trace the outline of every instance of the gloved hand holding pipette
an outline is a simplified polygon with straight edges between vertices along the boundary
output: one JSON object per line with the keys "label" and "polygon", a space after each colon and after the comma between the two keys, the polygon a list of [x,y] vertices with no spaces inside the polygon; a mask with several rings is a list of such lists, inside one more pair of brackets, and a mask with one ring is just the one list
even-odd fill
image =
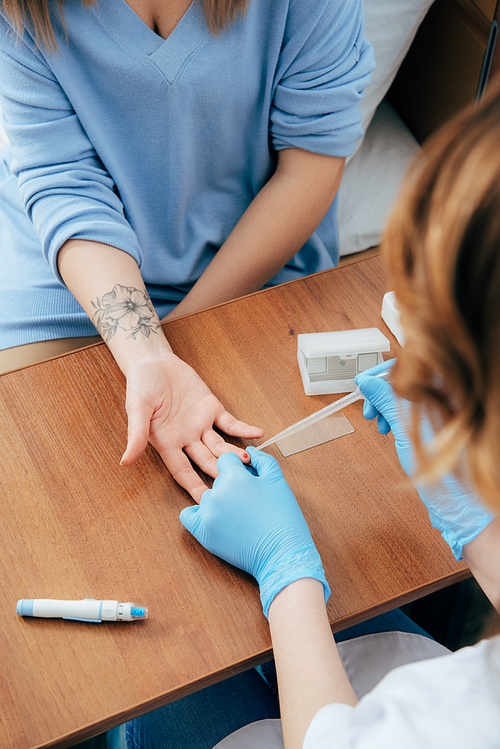
{"label": "gloved hand holding pipette", "polygon": [[211,488],[203,493],[199,506],[186,507],[180,514],[181,522],[207,550],[255,577],[259,585],[262,604],[266,618],[271,601],[284,587],[301,578],[313,578],[323,583],[326,601],[330,593],[320,558],[301,510],[275,458],[248,447],[255,476],[234,453],[225,453],[216,461],[219,474]]}
{"label": "gloved hand holding pipette", "polygon": [[[460,482],[451,474],[446,474],[439,483],[428,485],[416,484],[417,491],[428,510],[432,525],[440,531],[442,536],[450,547],[456,559],[461,559],[463,546],[473,540],[493,519],[493,515],[487,511],[465,480]],[[361,392],[366,399],[363,410],[365,418],[370,419],[377,417],[379,431],[383,434],[392,431],[399,460],[407,475],[412,478],[415,471],[415,459],[413,445],[408,433],[411,424],[410,404],[396,396],[390,383],[379,377],[380,372],[390,370],[396,360],[391,360],[358,375],[355,380]],[[428,421],[421,425],[425,441],[429,442],[432,438],[432,428]]]}
{"label": "gloved hand holding pipette", "polygon": [[[291,436],[342,410],[351,404],[364,397],[357,386],[356,389],[348,394],[288,427],[260,445],[256,449],[261,450],[283,439]],[[388,368],[384,365],[390,362],[371,368],[381,370],[374,375],[383,379],[388,379],[389,375]],[[391,360],[391,367],[394,360]]]}

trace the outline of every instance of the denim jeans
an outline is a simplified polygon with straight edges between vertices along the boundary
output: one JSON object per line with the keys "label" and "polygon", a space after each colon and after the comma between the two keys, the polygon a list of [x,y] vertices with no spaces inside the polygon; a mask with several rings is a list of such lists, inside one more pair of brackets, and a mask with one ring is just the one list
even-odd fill
{"label": "denim jeans", "polygon": [[[264,678],[253,668],[149,713],[127,723],[127,743],[129,749],[211,749],[226,736],[251,722],[269,718],[280,718],[274,661],[270,661],[261,667]],[[428,637],[430,636],[397,609],[335,634],[335,641],[341,642],[368,634],[395,631],[410,632]]]}

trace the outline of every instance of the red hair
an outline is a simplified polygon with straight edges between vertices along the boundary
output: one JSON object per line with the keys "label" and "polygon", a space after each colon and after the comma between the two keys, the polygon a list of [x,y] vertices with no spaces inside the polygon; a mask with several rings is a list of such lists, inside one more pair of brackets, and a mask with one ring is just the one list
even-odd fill
{"label": "red hair", "polygon": [[422,448],[415,418],[413,434],[420,477],[432,480],[450,470],[465,470],[481,496],[498,512],[500,508],[500,95],[500,85],[492,86],[481,102],[463,112],[432,137],[411,170],[388,224],[383,242],[391,277],[406,334],[406,343],[394,370],[393,382],[397,393],[413,402],[416,417],[423,410],[434,422],[437,434],[430,451]]}

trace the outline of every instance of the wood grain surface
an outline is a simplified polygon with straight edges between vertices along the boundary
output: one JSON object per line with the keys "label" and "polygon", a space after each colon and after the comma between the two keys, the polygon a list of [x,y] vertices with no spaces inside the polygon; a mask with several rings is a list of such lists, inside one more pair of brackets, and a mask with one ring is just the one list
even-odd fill
{"label": "wood grain surface", "polygon": [[[125,382],[106,347],[100,345],[0,377],[0,488],[2,544],[0,553],[1,659],[0,745],[5,748],[65,747],[269,658],[271,642],[254,580],[206,552],[180,525],[178,512],[192,501],[175,483],[151,447],[135,467],[126,469],[118,465],[126,443]],[[454,561],[399,466],[390,436],[383,437],[362,416],[361,402],[345,411],[355,433],[284,459],[274,445],[268,450],[277,457],[301,504],[321,555],[333,591],[327,608],[335,631],[466,577],[468,568]],[[377,257],[262,292],[167,324],[167,335],[175,351],[193,366],[234,415],[264,428],[266,438],[331,401],[335,396],[305,397],[296,360],[297,334],[377,326],[393,341],[392,356],[398,348],[379,315],[386,286],[383,259]],[[18,598],[117,598],[150,606],[147,622],[95,624],[22,618],[15,613]]]}

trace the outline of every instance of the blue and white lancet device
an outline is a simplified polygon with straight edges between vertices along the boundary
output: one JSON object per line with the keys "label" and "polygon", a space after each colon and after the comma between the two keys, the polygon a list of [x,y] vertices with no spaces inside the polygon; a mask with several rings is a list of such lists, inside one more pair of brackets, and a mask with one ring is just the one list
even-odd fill
{"label": "blue and white lancet device", "polygon": [[60,618],[86,622],[99,623],[105,621],[131,621],[148,619],[148,607],[129,602],[121,602],[114,600],[98,600],[94,599],[72,600],[46,599],[20,599],[17,604],[17,614],[24,617]]}

